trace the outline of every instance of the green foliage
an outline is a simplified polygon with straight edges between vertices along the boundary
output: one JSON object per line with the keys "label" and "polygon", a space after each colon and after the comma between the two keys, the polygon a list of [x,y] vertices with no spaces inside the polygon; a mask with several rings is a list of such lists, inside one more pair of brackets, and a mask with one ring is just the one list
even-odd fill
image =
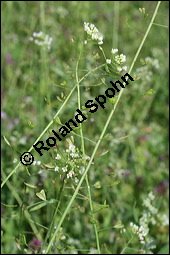
{"label": "green foliage", "polygon": [[[107,98],[104,110],[99,106],[97,112],[92,113],[84,106],[86,101],[104,93],[107,88],[111,86],[110,82],[120,80],[121,76],[129,72],[136,53],[150,23],[157,4],[155,1],[28,1],[2,1],[2,108],[1,112],[2,124],[2,210],[2,254],[40,254],[48,252],[52,254],[96,254],[100,252],[108,254],[168,254],[168,146],[167,142],[168,132],[168,58],[168,1],[161,2],[156,17],[132,69],[131,74],[135,81],[129,83],[121,94],[116,92],[115,98]],[[37,138],[44,143],[49,136],[54,137],[52,130],[57,130],[62,124],[73,118],[77,108],[88,118],[64,138],[48,151],[44,150],[41,158],[32,147]],[[26,167],[20,163],[20,155],[30,149],[34,157],[34,163]],[[98,30],[96,39],[85,29],[84,22],[93,23]],[[144,240],[140,239],[142,220],[149,230]],[[155,200],[153,201],[150,191],[154,192]],[[89,165],[88,174],[84,175]],[[149,193],[151,200],[146,200]],[[118,49],[117,53],[111,49]],[[114,113],[110,119],[110,112]],[[97,148],[93,158],[94,149]]]}

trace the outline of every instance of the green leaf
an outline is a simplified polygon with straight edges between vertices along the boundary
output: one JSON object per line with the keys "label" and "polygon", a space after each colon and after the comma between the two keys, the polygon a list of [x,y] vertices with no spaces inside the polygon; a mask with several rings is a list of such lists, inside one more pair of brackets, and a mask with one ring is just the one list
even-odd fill
{"label": "green leaf", "polygon": [[26,240],[26,238],[24,234],[21,234],[19,233],[21,239],[24,245],[25,244],[27,246],[28,246]]}
{"label": "green leaf", "polygon": [[98,189],[101,188],[101,184],[98,180],[98,182],[96,182],[93,186]]}
{"label": "green leaf", "polygon": [[35,211],[47,205],[47,202],[41,202],[41,203],[33,207],[30,211],[31,213],[31,211]]}
{"label": "green leaf", "polygon": [[37,187],[31,184],[26,183],[24,182],[25,185],[31,188],[37,188]]}
{"label": "green leaf", "polygon": [[30,121],[28,121],[28,124],[31,129],[32,129],[37,125],[35,124]]}
{"label": "green leaf", "polygon": [[124,227],[124,226],[121,221],[119,221],[115,224],[117,225],[114,225],[114,228],[119,229]]}
{"label": "green leaf", "polygon": [[39,192],[35,194],[41,199],[45,201],[46,201],[46,197],[45,192],[46,191],[42,190]]}
{"label": "green leaf", "polygon": [[51,102],[49,99],[45,98],[44,97],[45,102],[49,105]]}
{"label": "green leaf", "polygon": [[5,136],[3,136],[4,139],[7,144],[11,147],[11,145]]}
{"label": "green leaf", "polygon": [[9,205],[2,203],[1,204],[6,207],[11,208],[17,207],[17,205]]}
{"label": "green leaf", "polygon": [[152,89],[151,89],[144,94],[145,95],[151,95],[156,93],[157,92]]}
{"label": "green leaf", "polygon": [[99,155],[102,156],[109,152],[109,150],[106,151]]}
{"label": "green leaf", "polygon": [[97,224],[97,221],[95,220],[91,217],[90,219],[90,223],[95,224]]}
{"label": "green leaf", "polygon": [[115,104],[118,98],[118,96],[116,96],[112,98],[109,98],[110,102],[113,104]]}
{"label": "green leaf", "polygon": [[120,180],[118,180],[114,182],[110,185],[107,186],[114,186],[119,184],[120,182]]}
{"label": "green leaf", "polygon": [[66,86],[67,84],[68,83],[64,80],[60,85],[62,86]]}
{"label": "green leaf", "polygon": [[109,133],[105,135],[102,140],[107,139],[110,135],[110,133]]}
{"label": "green leaf", "polygon": [[57,115],[54,120],[55,122],[61,125],[62,125],[62,124],[59,117]]}
{"label": "green leaf", "polygon": [[53,169],[56,167],[50,163],[48,164],[43,164],[46,168]]}

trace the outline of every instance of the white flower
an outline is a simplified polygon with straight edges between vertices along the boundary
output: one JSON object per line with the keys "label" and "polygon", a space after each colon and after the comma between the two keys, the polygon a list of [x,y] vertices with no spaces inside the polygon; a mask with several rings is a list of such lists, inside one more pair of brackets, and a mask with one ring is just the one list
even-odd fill
{"label": "white flower", "polygon": [[13,163],[16,163],[17,161],[16,157],[15,159],[14,157]]}
{"label": "white flower", "polygon": [[120,72],[122,71],[122,68],[121,67],[117,67],[117,71]]}
{"label": "white flower", "polygon": [[66,167],[62,167],[62,171],[65,172],[67,172],[68,171],[67,166]]}
{"label": "white flower", "polygon": [[85,168],[86,167],[82,166],[80,171],[78,172],[81,174],[83,174],[85,170]]}
{"label": "white flower", "polygon": [[106,63],[111,64],[111,59],[106,59]]}
{"label": "white flower", "polygon": [[57,156],[54,158],[58,160],[62,158],[61,157],[58,153]]}
{"label": "white flower", "polygon": [[97,40],[99,41],[98,44],[103,44],[103,36],[98,30],[95,26],[94,24],[89,24],[91,23],[84,22],[84,29],[87,33],[88,34],[91,36],[92,40]]}
{"label": "white flower", "polygon": [[126,56],[122,54],[115,56],[115,58],[114,58],[116,63],[119,64],[121,64],[125,62],[126,60]]}
{"label": "white flower", "polygon": [[72,178],[73,174],[74,176],[74,171],[72,170],[67,174],[67,178]]}
{"label": "white flower", "polygon": [[70,151],[75,152],[75,147],[71,142],[69,145],[69,149]]}
{"label": "white flower", "polygon": [[127,71],[127,66],[123,66],[122,69],[122,70]]}
{"label": "white flower", "polygon": [[117,50],[119,49],[113,49],[112,47],[111,53],[114,54],[119,51]]}
{"label": "white flower", "polygon": [[30,41],[34,41],[35,44],[39,46],[43,46],[47,48],[49,50],[50,50],[52,41],[53,41],[53,38],[46,34],[44,34],[41,30],[40,32],[36,33],[38,32],[34,32],[32,37],[29,38]]}
{"label": "white flower", "polygon": [[84,40],[84,44],[87,44],[87,40]]}
{"label": "white flower", "polygon": [[59,167],[57,165],[54,170],[55,171],[59,172],[57,171],[59,171]]}
{"label": "white flower", "polygon": [[41,161],[37,161],[37,165],[40,165],[41,163]]}
{"label": "white flower", "polygon": [[152,200],[154,200],[155,197],[152,191],[148,194],[148,197]]}
{"label": "white flower", "polygon": [[103,44],[103,41],[99,41],[98,44],[101,45]]}

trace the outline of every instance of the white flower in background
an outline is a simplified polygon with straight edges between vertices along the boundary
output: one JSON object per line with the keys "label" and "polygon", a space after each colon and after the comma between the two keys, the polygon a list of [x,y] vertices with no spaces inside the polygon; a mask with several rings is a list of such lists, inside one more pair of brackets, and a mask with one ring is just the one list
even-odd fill
{"label": "white flower in background", "polygon": [[150,200],[154,200],[155,197],[152,191],[148,194],[148,197]]}
{"label": "white flower in background", "polygon": [[67,8],[66,10],[63,6],[58,6],[56,10],[56,12],[61,18],[65,18],[68,14]]}
{"label": "white flower in background", "polygon": [[94,24],[89,24],[91,23],[84,22],[84,29],[87,33],[88,34],[91,36],[92,40],[97,40],[99,45],[103,44],[103,36],[98,30],[95,26]]}
{"label": "white flower in background", "polygon": [[57,156],[55,158],[56,160],[60,160],[61,158],[61,157],[58,153]]}
{"label": "white flower in background", "polygon": [[54,170],[55,171],[59,172],[57,171],[59,171],[59,167],[57,165]]}
{"label": "white flower in background", "polygon": [[85,169],[84,165],[83,167],[82,165],[81,170],[79,170],[79,173],[82,174],[84,173]]}
{"label": "white flower in background", "polygon": [[37,165],[41,165],[41,161],[37,161]]}
{"label": "white flower in background", "polygon": [[84,44],[86,45],[87,44],[87,40],[84,40]]}
{"label": "white flower in background", "polygon": [[111,53],[114,54],[119,51],[117,50],[119,49],[113,49],[112,47]]}
{"label": "white flower in background", "polygon": [[78,183],[79,182],[78,178],[75,178],[75,183]]}
{"label": "white flower in background", "polygon": [[111,59],[106,59],[106,63],[111,64]]}
{"label": "white flower in background", "polygon": [[13,163],[16,163],[17,162],[17,158],[14,158]]}
{"label": "white flower in background", "polygon": [[35,44],[39,46],[42,46],[48,49],[49,50],[51,49],[51,45],[53,40],[54,39],[47,34],[44,34],[41,30],[40,32],[36,33],[38,32],[34,32],[32,37],[29,38],[30,41],[34,41]]}

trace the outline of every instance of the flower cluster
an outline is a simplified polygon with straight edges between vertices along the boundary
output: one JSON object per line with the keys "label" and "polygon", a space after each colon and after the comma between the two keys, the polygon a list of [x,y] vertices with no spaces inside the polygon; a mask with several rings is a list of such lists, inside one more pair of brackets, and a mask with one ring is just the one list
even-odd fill
{"label": "flower cluster", "polygon": [[142,244],[146,243],[144,242],[144,238],[147,234],[144,230],[143,226],[140,226],[140,227],[135,224],[131,222],[130,225],[132,229],[133,233],[137,234],[137,235],[139,239],[141,244]]}
{"label": "flower cluster", "polygon": [[159,211],[151,204],[151,201],[153,201],[155,197],[153,194],[153,192],[151,192],[147,195],[149,196],[144,200],[143,205],[148,209],[151,214],[155,214]]}
{"label": "flower cluster", "polygon": [[[90,159],[90,156],[89,158],[86,154],[85,159],[79,150],[80,149],[76,148],[72,141],[69,139],[67,139],[69,143],[67,149],[62,151],[64,153],[63,157],[58,153],[57,153],[55,158],[56,162],[57,165],[55,166],[54,171],[59,172],[62,177],[64,173],[64,175],[66,179],[73,179],[75,182],[76,184],[79,180],[78,177],[80,173],[82,175],[84,172],[85,171],[84,164],[85,161]],[[64,157],[64,162],[63,160]]]}
{"label": "flower cluster", "polygon": [[53,40],[53,38],[46,34],[45,34],[41,31],[37,33],[35,31],[32,36],[32,37],[29,38],[30,41],[34,41],[35,44],[39,46],[42,46],[48,49],[49,50],[51,49],[51,45]]}
{"label": "flower cluster", "polygon": [[[114,56],[114,54],[118,52],[118,49],[113,49],[112,47],[111,53],[113,56],[112,55],[114,63],[116,64],[117,70],[119,72],[123,71],[127,71],[127,66],[123,66],[123,65],[126,61],[126,56],[123,54],[118,55]],[[110,59],[106,59],[106,63],[109,64],[111,64],[112,60]]]}
{"label": "flower cluster", "polygon": [[[99,45],[103,44],[103,36],[98,30],[95,26],[94,24],[89,24],[91,23],[84,22],[84,29],[87,33],[88,34],[91,36],[92,40],[97,40]],[[86,40],[86,42],[85,45],[87,42]]]}
{"label": "flower cluster", "polygon": [[[140,241],[140,243],[145,245],[146,249],[144,252],[145,253],[146,251],[146,254],[153,254],[152,251],[152,250],[156,248],[154,240],[150,237],[148,236],[149,232],[149,224],[160,226],[164,226],[163,225],[164,222],[166,226],[168,224],[167,220],[167,216],[165,214],[163,218],[162,215],[157,213],[158,211],[151,203],[154,201],[155,197],[153,193],[154,192],[150,192],[147,197],[143,202],[143,206],[146,208],[143,212],[142,210],[142,214],[139,220],[139,226],[131,222],[130,225],[131,228],[134,234],[135,233],[137,235]],[[161,225],[161,221],[158,219],[161,218],[162,218],[162,223]]]}

